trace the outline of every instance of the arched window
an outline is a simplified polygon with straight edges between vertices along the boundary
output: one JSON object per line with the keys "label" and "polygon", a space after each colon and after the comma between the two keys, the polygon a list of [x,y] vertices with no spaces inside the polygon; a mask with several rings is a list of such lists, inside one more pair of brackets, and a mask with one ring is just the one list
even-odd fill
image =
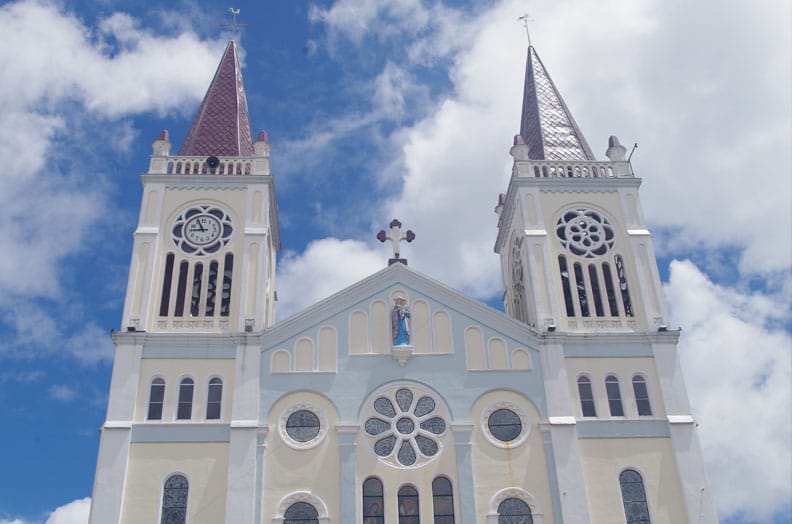
{"label": "arched window", "polygon": [[306,502],[296,502],[287,509],[284,515],[284,524],[318,524],[318,512],[312,505]]}
{"label": "arched window", "polygon": [[155,378],[151,383],[150,389],[148,410],[147,419],[150,420],[161,420],[162,416],[165,390],[165,381],[161,378]]}
{"label": "arched window", "polygon": [[651,416],[652,414],[651,406],[649,400],[648,392],[646,382],[644,378],[638,375],[634,376],[632,381],[638,415],[641,416]]}
{"label": "arched window", "polygon": [[180,383],[178,403],[177,414],[177,419],[182,420],[191,420],[194,385],[194,381],[190,378],[185,378]]}
{"label": "arched window", "polygon": [[432,484],[434,524],[455,524],[454,513],[454,507],[452,486],[450,481],[444,477],[436,477]]}
{"label": "arched window", "polygon": [[643,481],[640,475],[636,470],[628,469],[621,473],[619,479],[627,524],[650,524],[650,518]]}
{"label": "arched window", "polygon": [[188,482],[186,477],[177,474],[168,478],[164,484],[162,501],[161,524],[185,524],[188,494]]}
{"label": "arched window", "polygon": [[498,524],[533,524],[532,514],[529,506],[522,500],[515,498],[508,498],[499,504],[498,509]]}
{"label": "arched window", "polygon": [[223,383],[220,378],[215,377],[209,381],[206,412],[206,418],[210,420],[220,419],[221,415],[222,393]]}
{"label": "arched window", "polygon": [[403,486],[398,493],[398,498],[399,524],[420,524],[419,511],[419,498],[417,490],[412,486]]}
{"label": "arched window", "polygon": [[371,477],[364,481],[363,486],[363,524],[384,524],[384,509],[383,488],[381,480]]}
{"label": "arched window", "polygon": [[596,411],[591,382],[589,378],[584,376],[578,377],[578,387],[582,413],[583,417],[596,417]]}
{"label": "arched window", "polygon": [[611,416],[624,416],[624,413],[622,404],[618,380],[614,375],[609,375],[606,379],[605,383],[609,406]]}

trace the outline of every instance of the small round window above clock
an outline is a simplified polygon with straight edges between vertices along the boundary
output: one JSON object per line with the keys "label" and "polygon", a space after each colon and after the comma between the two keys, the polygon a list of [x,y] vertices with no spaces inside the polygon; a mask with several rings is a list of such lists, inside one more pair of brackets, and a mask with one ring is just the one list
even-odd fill
{"label": "small round window above clock", "polygon": [[197,205],[189,208],[178,215],[173,224],[171,231],[173,241],[184,253],[195,256],[211,255],[218,252],[227,245],[231,238],[233,231],[233,227],[230,215],[222,208],[212,205]]}

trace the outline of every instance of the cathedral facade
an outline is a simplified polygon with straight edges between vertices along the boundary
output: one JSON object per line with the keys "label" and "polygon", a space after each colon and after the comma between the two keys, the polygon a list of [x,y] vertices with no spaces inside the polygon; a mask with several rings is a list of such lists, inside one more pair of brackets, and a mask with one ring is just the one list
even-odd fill
{"label": "cathedral facade", "polygon": [[267,134],[252,135],[235,42],[227,47],[189,133],[175,156],[166,131],[155,142],[143,189],[120,331],[113,333],[115,353],[106,420],[103,424],[91,510],[90,523],[261,523],[453,524],[710,523],[717,522],[677,354],[678,331],[669,330],[651,237],[641,213],[637,179],[617,138],[611,137],[604,161],[596,159],[532,45],[528,49],[521,128],[512,145],[513,171],[507,191],[498,198],[496,251],[502,264],[505,313],[493,309],[407,267],[398,254],[398,243],[409,238],[392,222],[395,259],[386,268],[283,321],[274,323],[276,255],[279,249],[278,217]]}

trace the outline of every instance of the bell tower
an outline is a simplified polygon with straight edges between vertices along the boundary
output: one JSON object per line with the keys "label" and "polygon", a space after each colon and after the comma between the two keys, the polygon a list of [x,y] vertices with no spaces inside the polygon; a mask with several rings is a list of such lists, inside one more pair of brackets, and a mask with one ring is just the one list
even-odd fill
{"label": "bell tower", "polygon": [[270,144],[264,131],[253,142],[244,87],[235,43],[230,41],[198,112],[177,156],[172,156],[168,131],[163,131],[154,143],[148,172],[142,175],[143,192],[138,225],[136,230],[124,309],[122,330],[171,333],[207,332],[222,333],[258,330],[272,324],[274,313],[274,279],[275,257],[279,247],[277,208],[269,165]]}
{"label": "bell tower", "polygon": [[514,160],[511,180],[506,194],[500,197],[496,211],[499,215],[498,233],[495,250],[500,256],[505,290],[505,308],[509,315],[538,329],[577,332],[624,332],[654,330],[665,325],[666,314],[651,239],[641,212],[638,194],[640,183],[625,156],[626,151],[615,136],[611,136],[606,153],[607,161],[597,160],[533,46],[528,47],[521,126],[510,152]]}

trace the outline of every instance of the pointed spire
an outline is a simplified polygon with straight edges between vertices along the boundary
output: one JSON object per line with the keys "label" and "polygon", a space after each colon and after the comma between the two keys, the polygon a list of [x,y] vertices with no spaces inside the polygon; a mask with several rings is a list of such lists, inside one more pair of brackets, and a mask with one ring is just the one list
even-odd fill
{"label": "pointed spire", "polygon": [[179,152],[179,156],[253,156],[253,146],[249,115],[240,66],[234,41],[230,41],[219,64],[218,68],[183,144]]}
{"label": "pointed spire", "polygon": [[526,67],[523,106],[520,134],[525,144],[529,145],[529,158],[535,160],[596,160],[585,139],[533,46],[529,45]]}

